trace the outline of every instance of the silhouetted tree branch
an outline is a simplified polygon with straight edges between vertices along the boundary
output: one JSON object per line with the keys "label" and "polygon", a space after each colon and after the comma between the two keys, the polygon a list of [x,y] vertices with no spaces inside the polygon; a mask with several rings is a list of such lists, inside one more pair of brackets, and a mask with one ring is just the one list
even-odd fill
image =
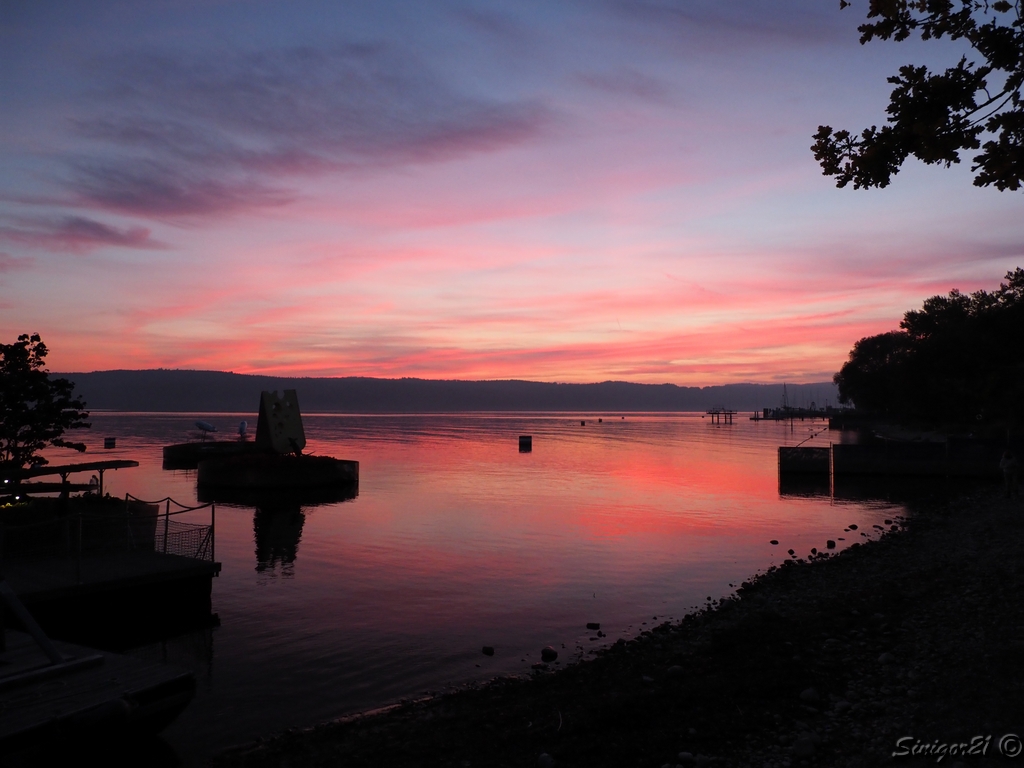
{"label": "silhouetted tree branch", "polygon": [[[976,186],[994,185],[1001,190],[1018,190],[1024,182],[1024,103],[1021,91],[1024,80],[1024,25],[1020,1],[936,0],[869,0],[868,20],[876,20],[859,26],[862,45],[874,39],[902,41],[916,34],[923,40],[940,39],[965,40],[981,59],[981,65],[964,57],[942,73],[934,73],[924,66],[906,65],[887,81],[896,86],[889,99],[887,126],[866,128],[859,134],[820,125],[811,148],[825,175],[835,176],[838,188],[853,183],[854,188],[886,187],[909,155],[928,163],[949,166],[960,161],[960,150],[982,150],[973,158]],[[852,3],[840,0],[841,9]]]}

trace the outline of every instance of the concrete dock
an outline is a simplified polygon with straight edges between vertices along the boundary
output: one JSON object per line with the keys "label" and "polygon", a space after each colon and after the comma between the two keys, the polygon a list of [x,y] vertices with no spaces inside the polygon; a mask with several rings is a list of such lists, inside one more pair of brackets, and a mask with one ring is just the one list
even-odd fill
{"label": "concrete dock", "polygon": [[990,441],[962,438],[950,438],[943,442],[923,442],[880,441],[857,444],[834,444],[828,447],[779,447],[778,454],[780,475],[803,474],[814,474],[835,476],[950,477],[988,479],[1000,479],[999,461],[1003,451],[1009,449],[1020,455],[1024,446],[1020,441]]}

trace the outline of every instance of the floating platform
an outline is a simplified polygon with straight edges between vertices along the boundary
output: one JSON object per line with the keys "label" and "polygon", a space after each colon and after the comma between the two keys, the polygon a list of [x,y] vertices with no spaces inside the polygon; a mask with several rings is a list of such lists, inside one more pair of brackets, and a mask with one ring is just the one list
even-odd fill
{"label": "floating platform", "polygon": [[707,410],[706,414],[711,416],[712,423],[722,423],[733,424],[733,418],[738,412],[733,410],[718,406]]}
{"label": "floating platform", "polygon": [[163,469],[196,469],[199,462],[205,459],[258,453],[262,450],[252,441],[233,440],[231,441],[196,441],[166,446],[163,449],[163,458],[162,465]]}
{"label": "floating platform", "polygon": [[249,455],[233,456],[203,460],[198,464],[197,484],[202,489],[243,489],[255,491],[309,490],[319,488],[358,488],[359,462],[324,456],[253,453]]}
{"label": "floating platform", "polygon": [[128,735],[157,733],[171,723],[193,698],[196,688],[195,675],[190,672],[159,664],[58,641],[51,643],[63,659],[55,664],[27,633],[7,630],[5,634],[6,649],[0,653],[0,753],[9,755],[23,749],[68,742],[88,736],[117,739]]}

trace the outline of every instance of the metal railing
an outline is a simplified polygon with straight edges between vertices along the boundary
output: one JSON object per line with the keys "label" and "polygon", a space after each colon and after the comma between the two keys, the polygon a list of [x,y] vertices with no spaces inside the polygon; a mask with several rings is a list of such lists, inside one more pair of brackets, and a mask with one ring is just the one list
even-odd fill
{"label": "metal railing", "polygon": [[[211,503],[194,506],[185,505],[169,497],[153,501],[144,500],[127,493],[125,499],[125,519],[131,519],[129,512],[132,503],[156,509],[158,518],[162,518],[162,525],[159,519],[152,531],[152,539],[148,534],[148,530],[135,532],[134,545],[152,549],[163,554],[171,554],[199,560],[215,561],[215,504]],[[205,525],[172,520],[172,516],[205,509],[210,508],[210,525]],[[163,513],[158,512],[160,505],[164,506]]]}

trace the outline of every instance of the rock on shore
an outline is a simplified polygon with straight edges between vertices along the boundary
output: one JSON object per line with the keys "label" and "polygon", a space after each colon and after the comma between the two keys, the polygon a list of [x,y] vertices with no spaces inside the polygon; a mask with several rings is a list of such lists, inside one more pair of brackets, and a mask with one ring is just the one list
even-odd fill
{"label": "rock on shore", "polygon": [[220,768],[256,768],[266,766],[535,766],[543,758],[558,766],[813,766],[936,765],[936,754],[893,758],[893,753],[936,742],[952,752],[940,764],[953,765],[975,737],[990,737],[986,757],[999,761],[999,737],[1024,730],[1024,506],[983,491],[942,507],[918,511],[904,531],[833,554],[822,553],[809,562],[790,562],[744,584],[737,595],[674,624],[661,624],[630,643],[620,640],[598,658],[529,680],[511,679],[281,736],[219,755],[214,764]]}

